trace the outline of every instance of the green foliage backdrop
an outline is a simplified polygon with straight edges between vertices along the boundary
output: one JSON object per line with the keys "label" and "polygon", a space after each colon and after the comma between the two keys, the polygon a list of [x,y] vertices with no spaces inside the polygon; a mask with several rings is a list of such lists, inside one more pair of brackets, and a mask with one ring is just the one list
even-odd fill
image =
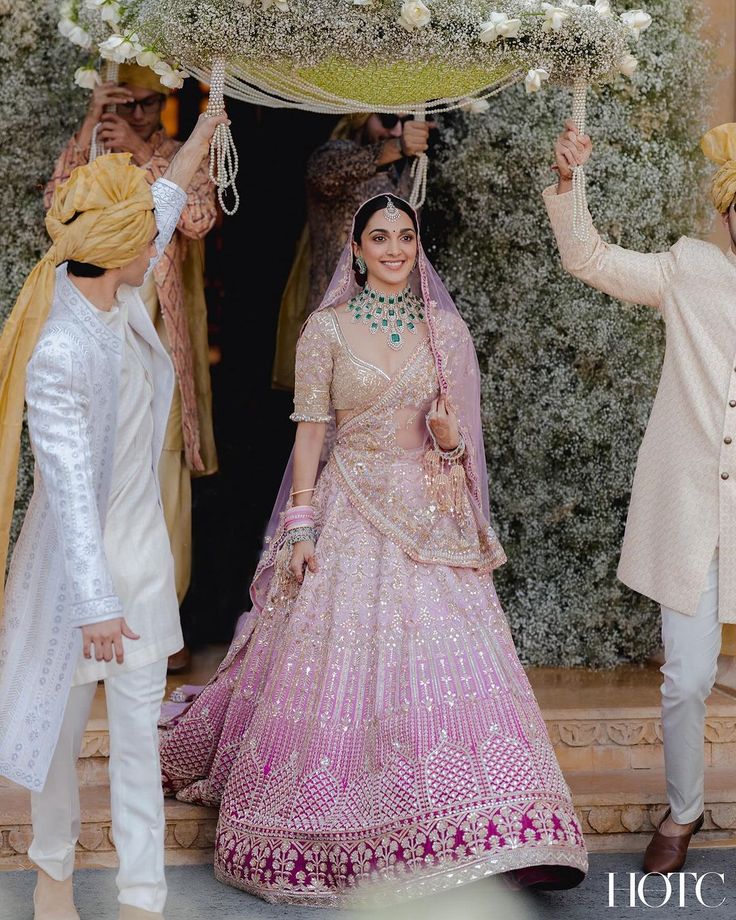
{"label": "green foliage backdrop", "polygon": [[[494,98],[488,116],[458,116],[443,128],[443,147],[430,195],[433,257],[474,334],[483,373],[483,406],[493,514],[510,561],[498,574],[498,585],[523,661],[532,664],[610,666],[621,660],[641,660],[657,646],[659,621],[655,605],[625,589],[615,575],[637,449],[651,408],[663,352],[663,323],[652,309],[622,304],[588,288],[562,271],[541,197],[542,188],[554,181],[552,143],[570,112],[570,94],[546,90],[531,99],[518,87]],[[697,34],[702,5],[695,0],[650,0],[646,7],[656,20],[639,44],[640,72],[589,96],[589,130],[594,140],[594,156],[589,170],[590,204],[597,226],[613,242],[644,251],[665,250],[682,234],[698,234],[708,211],[704,182],[708,172],[697,145],[707,118],[706,49]]]}

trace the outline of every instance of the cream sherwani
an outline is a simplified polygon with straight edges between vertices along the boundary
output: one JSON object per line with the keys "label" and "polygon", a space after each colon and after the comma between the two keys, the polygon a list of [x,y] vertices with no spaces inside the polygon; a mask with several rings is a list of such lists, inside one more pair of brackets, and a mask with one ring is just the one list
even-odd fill
{"label": "cream sherwani", "polygon": [[639,453],[618,574],[624,584],[675,611],[695,616],[715,551],[719,546],[718,617],[721,623],[736,623],[736,255],[706,242],[683,236],[667,253],[641,254],[602,241],[587,214],[588,236],[582,242],[573,233],[573,193],[558,195],[552,186],[544,191],[544,199],[557,240],[563,265],[575,277],[620,300],[647,305],[659,310],[666,324],[666,349],[658,391]]}

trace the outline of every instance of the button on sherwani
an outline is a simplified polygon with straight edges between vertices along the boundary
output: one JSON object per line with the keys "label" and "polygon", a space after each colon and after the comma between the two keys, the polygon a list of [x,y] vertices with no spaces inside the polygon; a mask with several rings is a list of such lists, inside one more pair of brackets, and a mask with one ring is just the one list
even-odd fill
{"label": "button on sherwani", "polygon": [[719,586],[719,621],[736,624],[736,445],[732,442],[736,434],[736,254],[706,242],[683,236],[668,252],[643,254],[604,242],[587,214],[588,237],[581,241],[573,232],[573,193],[557,195],[553,186],[545,190],[544,198],[557,240],[563,265],[572,275],[615,298],[659,309],[666,326],[666,347],[660,382],[637,462],[618,576],[627,586],[678,612],[694,616],[716,545],[720,547]]}

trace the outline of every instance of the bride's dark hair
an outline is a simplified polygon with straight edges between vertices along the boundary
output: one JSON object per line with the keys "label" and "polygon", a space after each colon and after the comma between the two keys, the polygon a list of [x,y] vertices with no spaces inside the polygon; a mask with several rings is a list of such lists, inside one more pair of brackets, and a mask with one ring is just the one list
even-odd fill
{"label": "bride's dark hair", "polygon": [[[416,215],[410,204],[403,199],[391,194],[382,194],[365,202],[355,215],[353,237],[355,243],[360,244],[363,233],[372,216],[386,207],[389,199],[397,209],[407,214],[410,218],[415,231],[418,232]],[[357,282],[361,287],[365,285],[367,280],[367,274],[358,271],[355,259],[353,259],[353,268]]]}

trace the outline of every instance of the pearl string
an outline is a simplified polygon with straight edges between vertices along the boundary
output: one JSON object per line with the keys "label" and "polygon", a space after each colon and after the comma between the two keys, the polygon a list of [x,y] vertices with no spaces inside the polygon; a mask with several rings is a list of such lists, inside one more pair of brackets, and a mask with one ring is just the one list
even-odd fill
{"label": "pearl string", "polygon": [[[229,125],[221,124],[216,127],[210,146],[209,159],[209,177],[216,186],[220,206],[226,215],[231,216],[237,212],[239,205],[239,195],[235,182],[239,168],[239,158]],[[225,59],[218,58],[213,61],[210,83],[209,101],[206,113],[207,118],[225,114],[224,96],[225,82]],[[233,201],[232,208],[225,201],[225,194],[228,189],[232,189]]]}
{"label": "pearl string", "polygon": [[[411,167],[410,175],[413,181],[413,184],[409,199],[409,203],[416,210],[420,209],[424,204],[426,200],[426,196],[428,176],[429,159],[426,153],[423,153],[415,157]],[[415,120],[419,122],[426,122],[426,113],[423,107],[415,113]]]}
{"label": "pearl string", "polygon": [[[588,229],[586,217],[587,211],[587,202],[586,179],[584,167],[582,165],[573,167],[573,230],[577,238],[583,241],[588,238]],[[572,116],[579,133],[584,135],[586,124],[587,92],[587,83],[585,79],[579,78],[575,83],[574,88],[572,110]]]}
{"label": "pearl string", "polygon": [[[103,144],[98,143],[97,137],[99,129],[103,126],[99,121],[94,127],[90,143],[89,162],[93,162],[97,157],[103,155],[107,152]],[[104,78],[105,82],[118,82],[119,74],[119,66],[118,62],[107,60],[105,63],[105,74]],[[114,112],[117,106],[113,105],[109,105],[105,107],[105,112]]]}

